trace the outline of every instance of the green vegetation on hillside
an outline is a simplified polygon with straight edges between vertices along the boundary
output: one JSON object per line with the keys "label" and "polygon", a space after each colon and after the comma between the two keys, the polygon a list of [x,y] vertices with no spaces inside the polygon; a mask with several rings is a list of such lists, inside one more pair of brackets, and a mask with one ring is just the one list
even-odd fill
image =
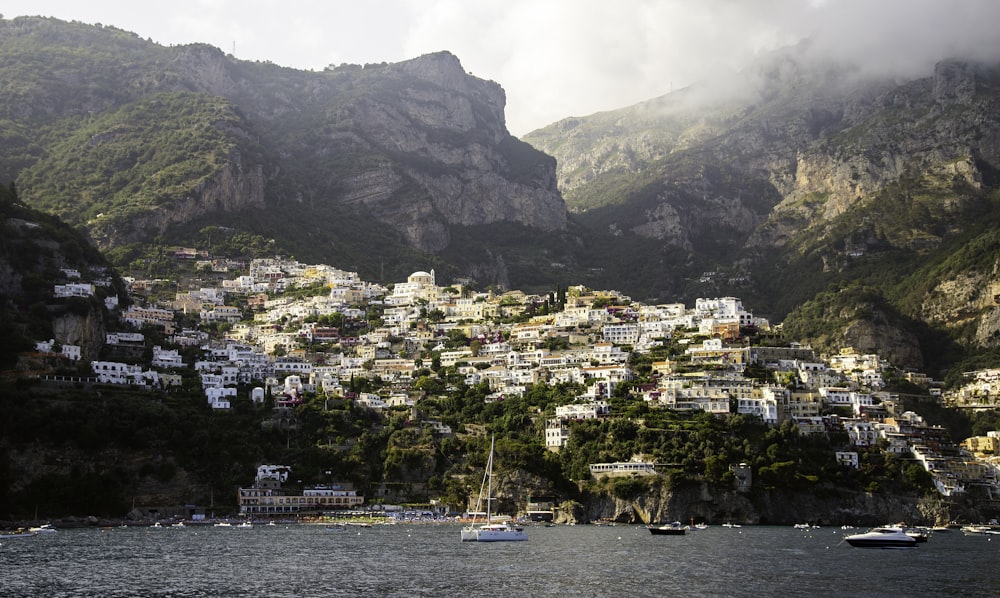
{"label": "green vegetation on hillside", "polygon": [[194,93],[168,93],[153,95],[137,103],[128,104],[117,110],[102,113],[83,124],[72,118],[45,130],[46,156],[21,173],[18,180],[25,198],[37,207],[58,215],[72,224],[127,229],[130,218],[141,212],[173,203],[191,193],[194,188],[243,153],[252,154],[241,158],[252,163],[260,162],[255,148],[245,140],[246,125],[232,104],[220,98]]}
{"label": "green vegetation on hillside", "polygon": [[[601,480],[590,480],[588,463],[626,461],[639,454],[664,465],[665,483],[675,486],[702,482],[729,488],[733,481],[730,465],[743,462],[753,466],[759,489],[803,490],[836,495],[866,490],[899,493],[924,492],[927,480],[908,475],[905,462],[863,450],[860,470],[843,467],[832,457],[835,447],[847,444],[847,437],[805,438],[789,424],[773,429],[748,416],[717,417],[646,409],[624,396],[616,400],[635,417],[574,422],[569,445],[557,454],[544,449],[544,422],[556,406],[571,401],[578,389],[566,385],[530,387],[524,397],[486,403],[487,388],[458,384],[454,390],[423,399],[418,408],[423,417],[442,420],[458,433],[441,438],[412,418],[411,409],[391,409],[381,414],[354,406],[351,401],[309,397],[295,409],[273,410],[271,400],[256,408],[246,398],[237,400],[229,412],[212,411],[198,390],[138,391],[108,386],[69,389],[21,384],[0,389],[4,417],[0,427],[5,442],[0,448],[0,518],[55,517],[70,515],[124,516],[136,495],[162,494],[159,499],[214,507],[219,515],[235,510],[236,487],[250,485],[259,463],[281,463],[293,466],[293,485],[348,481],[369,497],[380,485],[399,489],[416,502],[439,498],[460,509],[476,493],[487,450],[488,434],[496,434],[500,473],[519,470],[536,477],[544,489],[574,500],[602,486]],[[25,464],[37,458],[46,464],[29,474]],[[453,373],[446,367],[428,378],[446,380]],[[637,489],[616,488],[615,493],[632,494]],[[414,488],[426,488],[426,494],[413,494]]]}

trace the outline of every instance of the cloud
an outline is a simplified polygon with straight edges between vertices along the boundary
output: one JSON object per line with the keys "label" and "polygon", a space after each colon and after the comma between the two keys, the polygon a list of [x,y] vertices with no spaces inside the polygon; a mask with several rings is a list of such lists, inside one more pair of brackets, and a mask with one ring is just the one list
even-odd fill
{"label": "cloud", "polygon": [[991,0],[956,0],[948,3],[931,0],[883,0],[872,2],[860,0],[830,0],[821,3],[810,13],[807,37],[811,40],[802,61],[831,61],[855,65],[865,73],[903,77],[923,76],[929,73],[935,63],[947,58],[964,58],[978,60],[1000,60],[1000,38],[994,25],[1000,17],[1000,4]]}

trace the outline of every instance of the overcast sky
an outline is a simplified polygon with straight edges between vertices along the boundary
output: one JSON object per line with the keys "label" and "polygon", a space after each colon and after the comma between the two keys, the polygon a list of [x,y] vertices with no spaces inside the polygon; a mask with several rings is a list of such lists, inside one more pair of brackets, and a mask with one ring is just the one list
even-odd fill
{"label": "overcast sky", "polygon": [[205,42],[245,60],[267,60],[283,66],[318,70],[330,64],[396,62],[439,50],[452,51],[472,75],[498,82],[507,91],[507,128],[517,136],[567,117],[623,107],[667,93],[722,72],[738,70],[759,54],[812,37],[814,52],[827,56],[860,57],[871,67],[913,75],[944,56],[961,55],[1000,57],[1000,0],[622,0],[235,0],[176,0],[172,2],[137,2],[133,0],[5,0],[0,6],[4,18],[37,15],[115,26],[164,45]]}

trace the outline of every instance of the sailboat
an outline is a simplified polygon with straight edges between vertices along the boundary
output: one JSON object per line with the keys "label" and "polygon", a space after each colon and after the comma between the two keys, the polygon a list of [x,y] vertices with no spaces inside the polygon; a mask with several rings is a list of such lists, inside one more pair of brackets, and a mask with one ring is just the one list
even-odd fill
{"label": "sailboat", "polygon": [[476,511],[478,514],[484,497],[486,502],[486,518],[484,523],[477,524],[474,518],[471,524],[463,527],[461,531],[461,538],[462,542],[471,541],[485,542],[508,541],[522,541],[528,539],[527,534],[523,527],[513,524],[510,520],[493,522],[492,517],[492,493],[493,465],[495,438],[491,436],[491,446],[483,481],[477,501]]}

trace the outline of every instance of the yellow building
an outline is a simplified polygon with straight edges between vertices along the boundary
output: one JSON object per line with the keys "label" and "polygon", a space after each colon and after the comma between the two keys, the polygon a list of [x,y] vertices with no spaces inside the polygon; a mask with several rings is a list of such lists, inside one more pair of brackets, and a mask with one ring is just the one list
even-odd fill
{"label": "yellow building", "polygon": [[978,436],[967,438],[961,442],[961,446],[967,449],[975,455],[996,455],[1000,454],[1000,433],[992,432],[985,436]]}

